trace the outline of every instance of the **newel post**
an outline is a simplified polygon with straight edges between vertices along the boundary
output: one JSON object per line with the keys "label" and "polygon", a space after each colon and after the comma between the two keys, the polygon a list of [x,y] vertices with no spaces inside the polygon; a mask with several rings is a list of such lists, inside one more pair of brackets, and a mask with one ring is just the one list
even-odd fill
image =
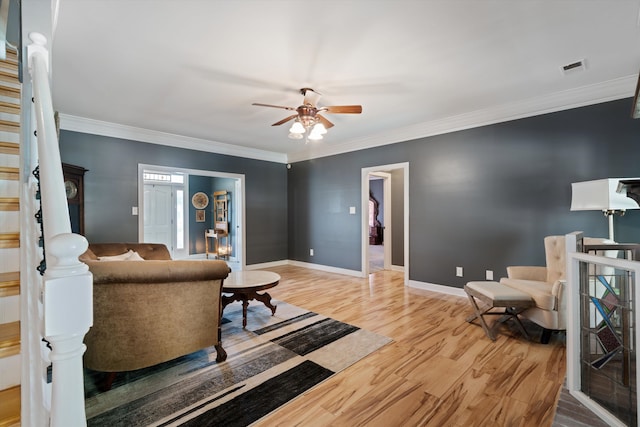
{"label": "newel post", "polygon": [[[84,337],[92,324],[93,314],[92,276],[85,264],[78,261],[78,256],[87,250],[88,244],[83,236],[69,233],[55,236],[47,243],[47,268],[44,278],[43,303],[44,311],[44,336],[51,345],[50,359],[52,363],[51,427],[86,426],[86,420],[82,356],[86,349]],[[55,265],[51,265],[51,258],[55,258]]]}

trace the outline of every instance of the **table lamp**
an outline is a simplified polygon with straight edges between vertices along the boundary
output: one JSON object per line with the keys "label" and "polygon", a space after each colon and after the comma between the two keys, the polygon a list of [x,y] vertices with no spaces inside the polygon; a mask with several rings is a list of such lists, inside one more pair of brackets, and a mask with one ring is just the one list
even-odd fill
{"label": "table lamp", "polygon": [[626,210],[635,209],[640,209],[639,204],[633,199],[627,196],[627,191],[628,184],[624,183],[640,182],[640,178],[607,178],[604,179],[572,183],[572,192],[571,211],[588,210],[600,210],[607,216],[609,224],[609,239],[615,241],[614,236],[613,217],[615,214],[624,215]]}

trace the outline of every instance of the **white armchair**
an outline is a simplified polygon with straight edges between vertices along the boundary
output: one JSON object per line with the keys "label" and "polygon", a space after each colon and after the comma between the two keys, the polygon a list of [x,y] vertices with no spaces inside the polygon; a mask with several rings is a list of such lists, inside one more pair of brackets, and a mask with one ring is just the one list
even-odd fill
{"label": "white armchair", "polygon": [[[564,296],[566,283],[565,276],[566,262],[565,236],[547,236],[544,240],[546,266],[513,266],[507,267],[507,278],[501,278],[500,283],[527,293],[531,295],[535,302],[535,306],[521,313],[521,317],[526,318],[543,327],[541,342],[547,344],[553,330],[566,330],[566,300]],[[584,244],[615,243],[610,240],[595,238],[583,238]]]}

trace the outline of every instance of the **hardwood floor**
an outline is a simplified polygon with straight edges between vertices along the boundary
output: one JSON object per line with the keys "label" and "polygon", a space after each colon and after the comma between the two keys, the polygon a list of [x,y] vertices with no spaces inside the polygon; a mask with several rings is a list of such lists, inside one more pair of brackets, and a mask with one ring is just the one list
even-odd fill
{"label": "hardwood floor", "polygon": [[[403,273],[383,271],[371,275],[368,280],[289,266],[269,268],[283,277],[278,286],[270,290],[272,297],[390,337],[395,341],[323,383],[256,424],[262,426],[513,426],[552,426],[556,402],[565,377],[565,348],[561,337],[554,336],[548,345],[525,341],[516,330],[503,327],[495,343],[489,340],[480,326],[467,323],[464,319],[472,312],[467,299],[403,287]],[[534,338],[541,333],[535,325],[525,324]]]}

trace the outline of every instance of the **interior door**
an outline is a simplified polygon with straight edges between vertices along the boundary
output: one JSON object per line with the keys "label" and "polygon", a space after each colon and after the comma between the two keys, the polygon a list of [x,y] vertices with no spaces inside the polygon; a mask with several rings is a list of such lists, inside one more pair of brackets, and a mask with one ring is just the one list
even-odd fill
{"label": "interior door", "polygon": [[172,199],[172,186],[160,184],[144,184],[144,242],[149,243],[164,243],[171,252],[172,250],[172,214],[173,210]]}

